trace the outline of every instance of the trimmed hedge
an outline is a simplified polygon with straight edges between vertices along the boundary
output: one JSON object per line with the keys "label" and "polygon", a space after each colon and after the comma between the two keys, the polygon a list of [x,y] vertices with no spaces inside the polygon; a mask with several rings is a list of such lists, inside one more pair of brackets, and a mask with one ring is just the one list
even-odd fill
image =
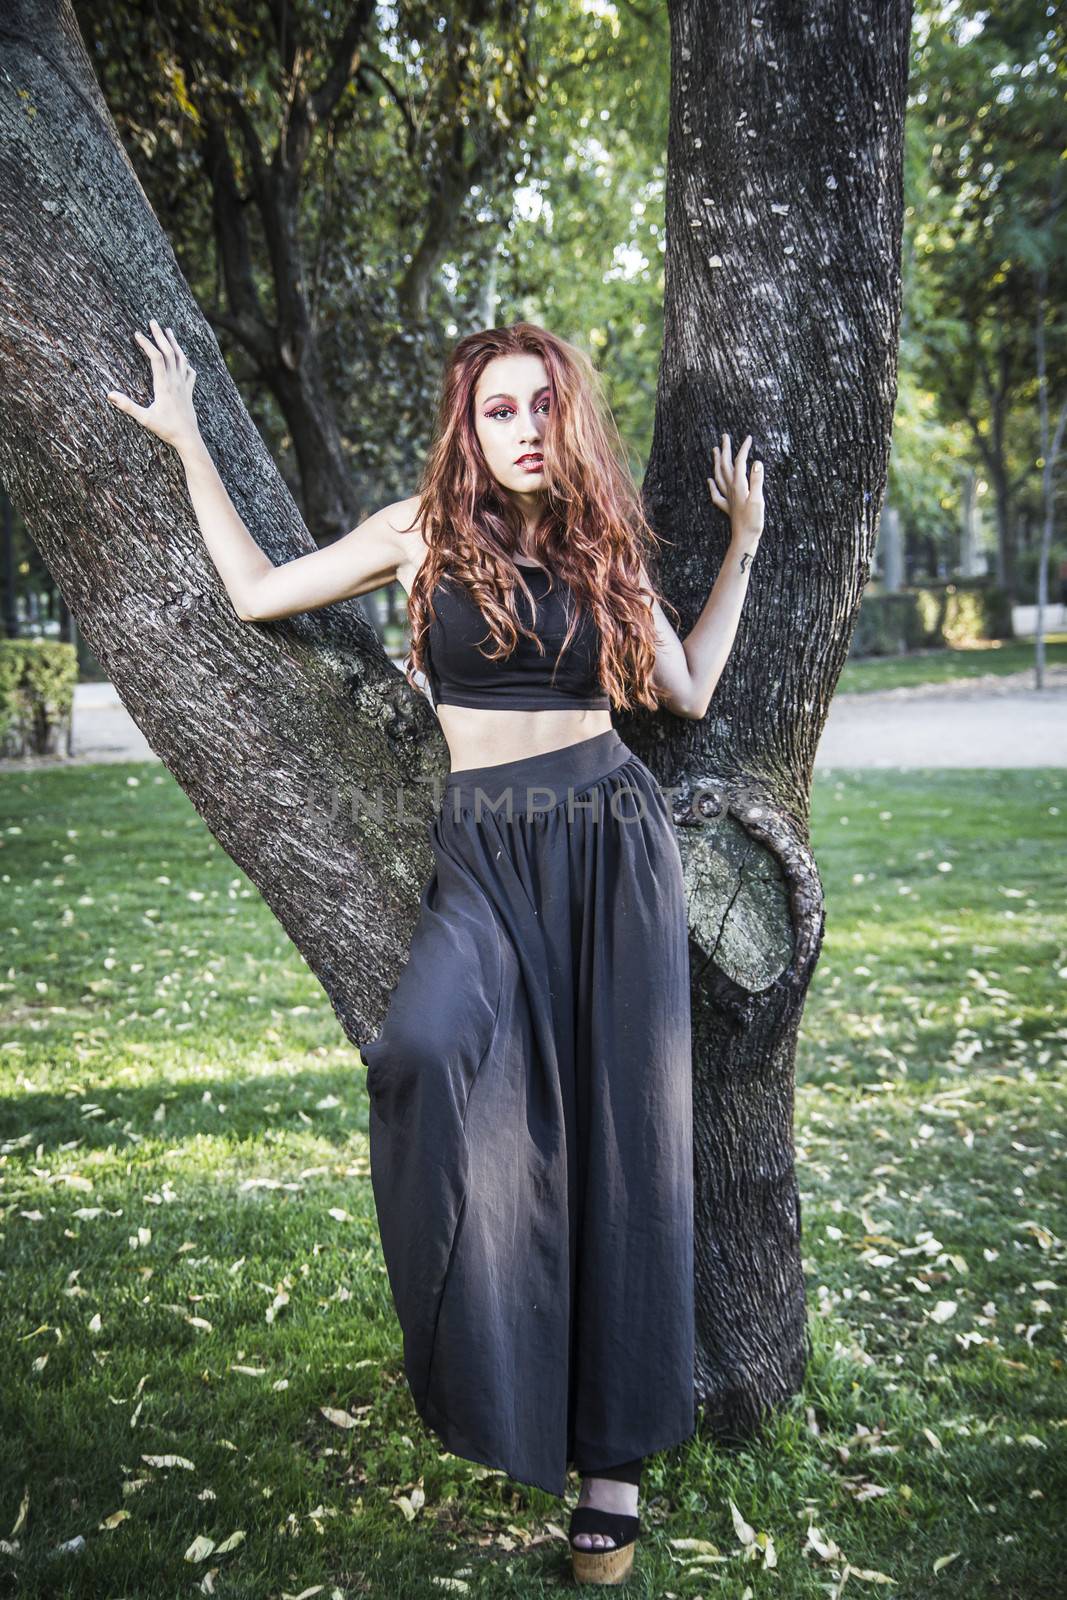
{"label": "trimmed hedge", "polygon": [[48,638],[0,640],[0,754],[6,757],[68,754],[74,692],[79,677],[76,646]]}
{"label": "trimmed hedge", "polygon": [[983,640],[1013,637],[1010,600],[1003,590],[980,580],[957,580],[948,583],[912,588],[893,593],[866,592],[862,600],[849,654],[856,657],[902,654],[919,649],[962,646]]}

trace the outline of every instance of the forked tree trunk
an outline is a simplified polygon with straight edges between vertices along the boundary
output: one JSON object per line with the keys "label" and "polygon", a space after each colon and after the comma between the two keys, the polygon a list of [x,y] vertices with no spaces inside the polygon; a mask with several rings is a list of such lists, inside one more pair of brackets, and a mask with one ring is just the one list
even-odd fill
{"label": "forked tree trunk", "polygon": [[768,0],[760,5],[671,0],[672,92],[668,159],[665,331],[654,439],[643,492],[653,524],[671,542],[660,572],[686,632],[696,620],[726,545],[726,520],[710,502],[711,449],[725,430],[765,463],[767,522],[736,644],[705,719],[696,724],[665,716],[621,731],[677,794],[676,810],[690,894],[693,971],[699,1397],[705,1422],[721,1437],[744,1437],[764,1411],[797,1391],[806,1362],[805,1300],[793,1134],[795,1044],[803,1003],[823,934],[823,896],[806,826],[815,753],[870,571],[885,488],[895,399],[902,220],[902,146],[911,8],[908,0],[865,6]]}
{"label": "forked tree trunk", "polygon": [[[701,725],[664,715],[619,729],[676,795],[691,902],[697,1140],[699,1391],[707,1420],[721,1435],[750,1432],[763,1408],[794,1393],[804,1368],[804,1304],[792,1131],[794,1047],[804,996],[822,936],[822,895],[805,828],[813,758],[870,566],[887,468],[898,328],[902,132],[910,9],[905,0],[863,10],[816,0],[801,12],[786,0],[751,7],[673,0],[666,325],[655,436],[645,495],[657,528],[676,543],[660,575],[688,630],[707,595],[726,540],[706,487],[714,438],[751,432],[766,469],[769,520],[732,661]],[[142,730],[226,850],[255,883],[322,984],[354,1042],[376,1033],[405,953],[428,870],[429,779],[447,770],[446,750],[430,706],[407,686],[352,603],[262,627],[239,623],[203,547],[176,456],[108,405],[109,387],[148,398],[151,378],[131,331],[164,310],[195,366],[201,428],[242,517],[276,563],[313,548],[282,481],[259,440],[115,134],[66,1],[11,0],[0,24],[0,403],[0,474],[86,637]]]}

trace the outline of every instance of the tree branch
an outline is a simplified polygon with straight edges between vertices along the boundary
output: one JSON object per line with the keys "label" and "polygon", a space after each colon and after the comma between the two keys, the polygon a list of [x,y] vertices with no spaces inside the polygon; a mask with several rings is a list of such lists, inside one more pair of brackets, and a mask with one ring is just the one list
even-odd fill
{"label": "tree branch", "polygon": [[244,348],[261,366],[266,367],[275,360],[276,352],[270,325],[263,321],[229,313],[205,306],[204,315],[217,332],[226,332]]}
{"label": "tree branch", "polygon": [[310,116],[316,125],[321,124],[332,112],[344,89],[358,69],[368,27],[375,14],[374,0],[359,0],[350,10],[349,18],[338,41],[333,59],[318,88],[312,91],[308,99]]}
{"label": "tree branch", "polygon": [[378,77],[389,93],[404,121],[408,134],[407,153],[412,155],[417,137],[417,126],[408,105],[408,97],[394,86],[387,75],[376,64],[369,62],[360,62],[356,70],[357,78],[372,74]]}
{"label": "tree branch", "polygon": [[223,127],[209,108],[202,108],[205,131],[204,142],[205,164],[211,186],[213,214],[228,298],[234,314],[233,321],[241,330],[242,343],[257,357],[272,349],[267,322],[255,283],[250,242],[244,216],[244,204],[238,188]]}

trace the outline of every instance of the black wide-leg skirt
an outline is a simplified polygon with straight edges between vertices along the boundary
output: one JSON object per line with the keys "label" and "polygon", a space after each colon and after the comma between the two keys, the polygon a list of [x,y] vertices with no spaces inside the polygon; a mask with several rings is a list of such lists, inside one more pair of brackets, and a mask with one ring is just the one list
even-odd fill
{"label": "black wide-leg skirt", "polygon": [[405,1370],[418,1414],[450,1451],[562,1496],[569,1465],[587,1472],[675,1445],[695,1430],[691,1037],[687,916],[680,853],[669,810],[653,774],[612,729],[557,751],[450,774],[429,834],[436,865],[422,893],[418,923],[380,1033],[360,1050],[367,1069],[371,1174],[386,1267],[403,1337]]}

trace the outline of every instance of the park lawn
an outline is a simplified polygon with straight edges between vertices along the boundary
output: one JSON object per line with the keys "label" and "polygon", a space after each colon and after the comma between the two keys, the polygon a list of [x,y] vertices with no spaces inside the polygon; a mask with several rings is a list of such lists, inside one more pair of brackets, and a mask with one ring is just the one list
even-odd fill
{"label": "park lawn", "polygon": [[[969,647],[920,651],[901,656],[861,658],[847,660],[837,686],[837,692],[868,692],[958,681],[988,674],[999,676],[1034,670],[1034,642],[1022,639],[1001,643],[997,641]],[[1046,638],[1046,663],[1051,666],[1067,664],[1067,634],[1052,634]]]}
{"label": "park lawn", "polygon": [[[0,1399],[0,1592],[31,1596],[300,1596],[540,1596],[568,1580],[561,1501],[443,1452],[420,1425],[407,1392],[368,1178],[364,1074],[325,997],[267,908],[165,771],[149,763],[0,774],[1,927],[0,1344],[8,1363]],[[815,785],[813,834],[828,893],[826,944],[805,1012],[798,1064],[797,1147],[812,1349],[805,1387],[752,1444],[730,1453],[701,1438],[654,1458],[647,1472],[634,1596],[813,1596],[850,1595],[1050,1597],[1063,1594],[1057,1549],[1065,1492],[1063,1101],[1067,772],[826,773]],[[50,1553],[81,1536],[80,1554]]]}

